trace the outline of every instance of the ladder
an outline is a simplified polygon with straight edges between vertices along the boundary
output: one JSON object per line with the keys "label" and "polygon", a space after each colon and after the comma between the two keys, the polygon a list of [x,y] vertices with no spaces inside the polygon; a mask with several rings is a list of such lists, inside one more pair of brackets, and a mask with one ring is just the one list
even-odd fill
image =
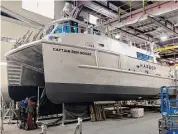
{"label": "ladder", "polygon": [[22,66],[21,66],[14,62],[10,61],[8,61],[7,69],[8,79],[8,84],[11,85],[20,85],[21,83],[21,78],[22,70]]}

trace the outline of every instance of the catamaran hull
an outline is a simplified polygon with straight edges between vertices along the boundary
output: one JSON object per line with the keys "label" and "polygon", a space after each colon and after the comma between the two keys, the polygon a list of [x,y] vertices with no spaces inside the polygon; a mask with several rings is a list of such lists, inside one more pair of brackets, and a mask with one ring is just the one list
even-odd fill
{"label": "catamaran hull", "polygon": [[46,92],[49,99],[52,100],[53,103],[58,103],[69,102],[67,103],[76,102],[84,102],[103,101],[110,101],[128,100],[147,99],[152,99],[158,97],[159,93],[159,89],[157,88],[136,87],[123,86],[105,85],[82,84],[62,83],[46,83],[46,88],[47,88]]}
{"label": "catamaran hull", "polygon": [[[120,100],[150,99],[158,96],[160,87],[166,85],[175,85],[175,81],[168,77],[156,75],[156,71],[168,70],[160,65],[156,65],[152,63],[143,61],[125,56],[121,56],[110,52],[101,51],[97,51],[97,52],[93,49],[89,49],[85,48],[68,46],[62,45],[56,45],[48,43],[43,43],[43,57],[45,77],[45,84],[47,97],[54,103],[73,102],[86,102],[97,101]],[[149,67],[145,68],[140,67],[142,64]],[[148,73],[144,73],[146,69]],[[163,74],[166,72],[160,72]]]}
{"label": "catamaran hull", "polygon": [[[26,75],[22,81],[27,79],[29,82],[25,82],[25,86],[38,86],[38,84],[45,87],[46,95],[50,101],[57,104],[61,103],[78,102],[84,102],[118,100],[152,99],[159,95],[159,88],[162,86],[173,86],[176,84],[175,79],[170,73],[170,68],[168,67],[140,60],[108,51],[106,49],[92,48],[76,45],[65,44],[57,42],[49,41],[40,41],[35,44],[31,44],[27,47],[17,52],[18,59],[14,59],[14,55],[7,56],[10,60],[19,60],[16,62],[21,62],[20,60],[29,59],[25,63],[32,64],[36,67],[34,70],[30,67],[34,72],[39,72],[37,73],[32,73],[27,65],[25,70],[32,75]],[[9,88],[9,93],[12,99],[13,92]],[[23,59],[19,59],[22,54],[25,58]],[[38,73],[44,73],[40,76]],[[35,59],[35,62],[31,59]],[[24,81],[21,85],[23,86]],[[32,51],[34,53],[29,53]],[[42,68],[42,70],[37,68]],[[103,44],[106,42],[102,42]]]}
{"label": "catamaran hull", "polygon": [[[97,85],[87,84],[57,83],[46,83],[46,94],[49,100],[53,101],[52,102],[57,104],[62,103],[68,103],[83,102],[104,101],[111,101],[128,100],[149,99],[155,99],[160,96],[159,95],[159,91],[160,92],[159,88],[155,88],[137,87],[122,86],[106,85]],[[24,98],[32,96],[37,96],[38,91],[38,87],[28,86],[9,86],[8,91],[9,96],[14,100],[17,101],[23,100]],[[174,95],[174,92],[169,93]]]}

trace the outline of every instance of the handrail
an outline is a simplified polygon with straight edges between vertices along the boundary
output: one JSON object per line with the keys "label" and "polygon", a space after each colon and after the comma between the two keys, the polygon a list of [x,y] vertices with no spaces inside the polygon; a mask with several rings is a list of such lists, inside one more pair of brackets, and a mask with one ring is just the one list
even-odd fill
{"label": "handrail", "polygon": [[[92,47],[80,46],[75,46],[67,44],[62,44],[61,42],[59,43],[60,42],[51,41],[44,39],[42,39],[37,41],[32,42],[22,45],[15,49],[11,50],[7,53],[5,54],[5,58],[6,57],[11,54],[17,52],[26,48],[27,48],[37,45],[41,45],[43,43],[49,43],[54,45],[58,45],[65,46],[74,47],[84,49],[91,50],[96,51],[94,50],[100,51],[102,52],[111,54],[116,55],[122,55],[115,52],[103,49],[91,48]],[[151,64],[162,66],[167,67],[169,66],[164,65],[160,65],[160,64],[147,61],[143,61],[147,63],[153,63]],[[134,57],[126,56],[131,58],[134,59],[138,59]]]}
{"label": "handrail", "polygon": [[[93,27],[89,27],[79,26],[70,26],[62,24],[58,24],[54,25],[54,27],[51,31],[50,33],[44,35],[53,34],[54,34],[55,30],[59,27],[60,27],[62,31],[59,33],[84,33],[85,34],[86,33],[94,35],[99,35],[97,34],[104,35],[107,37],[109,37],[106,33]],[[70,32],[67,32],[63,29],[68,28],[70,29]],[[72,32],[71,28],[72,29],[77,29],[77,32]],[[47,31],[45,28],[45,33]]]}
{"label": "handrail", "polygon": [[[51,44],[56,45],[65,46],[78,48],[88,50],[93,50],[91,51],[95,52],[95,62],[97,67],[99,67],[99,70],[100,69],[105,69],[105,70],[107,69],[115,71],[120,71],[118,70],[117,69],[117,68],[107,68],[101,67],[100,68],[98,64],[98,52],[101,52],[110,54],[114,55],[118,57],[118,61],[114,61],[117,62],[118,62],[118,67],[119,68],[121,69],[121,63],[122,65],[120,58],[121,60],[121,54],[120,54],[110,51],[103,49],[94,48],[83,46],[76,46],[67,44],[63,44],[59,42],[57,42],[46,40],[42,40],[39,42],[33,42],[33,44],[31,43],[27,44],[24,46],[19,47],[22,49],[18,49],[18,48],[13,51],[16,52],[24,49],[30,47],[37,45],[41,45],[43,43]],[[162,78],[165,78],[174,80],[173,78],[169,77],[169,74],[165,76],[167,76],[168,77],[161,76],[157,76],[159,75],[154,74],[154,76]],[[160,66],[159,64],[153,63],[147,61],[143,61],[143,63],[148,63],[154,65],[156,65]],[[124,57],[127,57],[138,60],[139,62],[139,59],[127,56]],[[36,68],[34,69],[40,72],[43,72],[43,70],[39,70]],[[144,73],[143,74],[147,75],[151,75],[154,73],[150,74]],[[129,73],[133,73],[132,72],[133,71],[128,71]],[[137,71],[140,72],[142,73],[142,71]],[[89,67],[89,65],[86,66]],[[133,72],[134,73],[135,73],[137,72]],[[13,53],[12,51],[11,53]],[[123,69],[124,71],[124,68]]]}

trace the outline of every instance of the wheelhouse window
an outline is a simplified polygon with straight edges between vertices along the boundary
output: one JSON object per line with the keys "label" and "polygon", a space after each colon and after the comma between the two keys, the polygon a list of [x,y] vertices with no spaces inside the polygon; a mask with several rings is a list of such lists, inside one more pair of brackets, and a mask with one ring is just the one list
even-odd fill
{"label": "wheelhouse window", "polygon": [[89,27],[81,25],[74,21],[70,20],[69,21],[61,22],[57,24],[52,25],[47,28],[46,29],[45,35],[46,33],[46,35],[51,34],[69,33],[83,33],[88,34],[101,35],[101,32],[98,30],[94,29],[92,25],[88,26]]}
{"label": "wheelhouse window", "polygon": [[71,32],[74,33],[78,33],[78,23],[77,23],[73,21],[71,21]]}
{"label": "wheelhouse window", "polygon": [[78,33],[78,23],[73,21],[69,21],[62,23],[58,24],[55,30],[54,31],[55,34],[62,33]]}
{"label": "wheelhouse window", "polygon": [[63,25],[62,24],[58,24],[58,25],[55,30],[54,32],[55,34],[60,33],[64,32],[63,31]]}

